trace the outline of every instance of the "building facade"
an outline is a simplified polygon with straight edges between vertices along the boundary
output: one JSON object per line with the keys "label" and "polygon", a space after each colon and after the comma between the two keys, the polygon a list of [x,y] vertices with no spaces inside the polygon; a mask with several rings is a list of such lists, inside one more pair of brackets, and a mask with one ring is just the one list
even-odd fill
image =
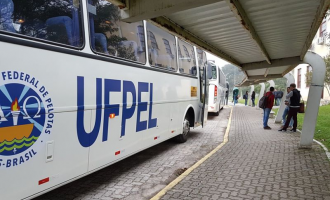
{"label": "building facade", "polygon": [[[323,57],[326,57],[330,52],[330,20],[330,16],[328,16],[328,17],[324,19],[316,34],[310,47],[310,50],[318,54]],[[308,97],[309,90],[309,86],[306,82],[306,73],[313,70],[312,69],[308,64],[301,64],[296,67],[291,73],[293,74],[297,88],[301,92],[302,98],[306,101]],[[325,87],[323,91],[322,98],[324,100],[330,100],[330,95]]]}

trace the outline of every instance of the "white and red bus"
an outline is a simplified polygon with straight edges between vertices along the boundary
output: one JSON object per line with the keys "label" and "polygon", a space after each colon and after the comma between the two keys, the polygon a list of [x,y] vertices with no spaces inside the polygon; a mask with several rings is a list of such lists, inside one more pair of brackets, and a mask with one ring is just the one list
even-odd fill
{"label": "white and red bus", "polygon": [[209,78],[209,93],[208,108],[208,112],[210,113],[214,113],[215,115],[219,115],[220,110],[223,109],[224,105],[226,105],[226,91],[227,93],[226,77],[219,66],[218,66],[213,62],[209,61],[209,63],[211,70],[211,74],[212,74]]}

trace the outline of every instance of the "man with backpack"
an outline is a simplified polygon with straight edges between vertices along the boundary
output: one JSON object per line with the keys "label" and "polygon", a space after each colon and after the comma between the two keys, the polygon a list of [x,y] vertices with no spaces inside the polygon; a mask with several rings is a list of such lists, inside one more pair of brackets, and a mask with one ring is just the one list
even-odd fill
{"label": "man with backpack", "polygon": [[270,87],[270,91],[268,91],[260,101],[260,107],[263,108],[264,112],[263,119],[263,126],[265,130],[267,130],[271,129],[268,125],[268,121],[270,113],[274,104],[275,95],[273,94],[274,90],[274,87]]}
{"label": "man with backpack", "polygon": [[287,95],[286,98],[290,98],[289,112],[288,113],[285,125],[278,131],[287,131],[287,129],[291,120],[292,117],[293,119],[293,128],[289,131],[292,132],[296,132],[297,124],[297,114],[300,108],[300,97],[301,99],[300,91],[296,89],[296,84],[292,83],[291,85],[290,83],[290,91]]}

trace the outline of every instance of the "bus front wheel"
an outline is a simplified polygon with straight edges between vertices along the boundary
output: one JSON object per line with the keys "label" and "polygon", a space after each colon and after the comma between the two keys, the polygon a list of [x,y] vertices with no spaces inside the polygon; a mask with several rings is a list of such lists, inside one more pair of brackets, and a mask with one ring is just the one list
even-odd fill
{"label": "bus front wheel", "polygon": [[187,141],[189,132],[190,132],[190,129],[189,116],[186,116],[183,122],[183,129],[182,134],[178,135],[176,138],[178,142],[183,143]]}

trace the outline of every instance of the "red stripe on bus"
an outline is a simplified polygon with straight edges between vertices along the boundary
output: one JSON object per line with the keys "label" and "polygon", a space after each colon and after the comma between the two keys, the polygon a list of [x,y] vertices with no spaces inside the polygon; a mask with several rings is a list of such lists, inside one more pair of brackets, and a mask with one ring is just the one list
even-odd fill
{"label": "red stripe on bus", "polygon": [[46,178],[41,180],[39,180],[39,185],[41,185],[45,183],[49,182],[49,177]]}

